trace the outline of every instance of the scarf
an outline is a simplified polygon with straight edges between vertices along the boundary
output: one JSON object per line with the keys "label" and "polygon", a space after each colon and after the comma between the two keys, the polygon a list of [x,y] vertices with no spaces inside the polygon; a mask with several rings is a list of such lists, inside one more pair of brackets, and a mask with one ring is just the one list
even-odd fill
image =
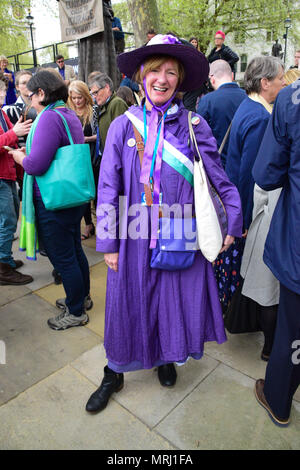
{"label": "scarf", "polygon": [[[22,199],[22,211],[20,235],[20,245],[19,247],[20,251],[26,251],[26,259],[36,260],[36,254],[38,251],[38,237],[36,225],[36,221],[34,204],[33,187],[35,177],[24,172]],[[59,107],[65,107],[65,103],[62,101],[58,101],[53,104],[51,104],[44,108],[37,116],[32,125],[26,141],[26,155],[30,155],[33,140],[38,123],[41,116],[46,110]]]}
{"label": "scarf", "polygon": [[247,96],[254,101],[259,103],[263,105],[266,110],[271,114],[273,109],[273,106],[266,101],[262,96],[257,93],[252,93]]}
{"label": "scarf", "polygon": [[[147,91],[146,84],[146,77],[143,81],[146,98],[152,106],[149,125],[148,137],[146,141],[143,160],[140,177],[140,182],[147,185],[152,182],[150,179],[152,163],[153,158],[155,158],[154,176],[153,195],[152,215],[151,234],[150,248],[152,249],[156,247],[159,219],[160,180],[164,135],[164,117],[169,107],[177,92],[177,89],[169,100],[161,106],[156,106],[151,100]],[[161,119],[159,124],[159,113],[161,113]],[[153,154],[155,150],[156,155]]]}

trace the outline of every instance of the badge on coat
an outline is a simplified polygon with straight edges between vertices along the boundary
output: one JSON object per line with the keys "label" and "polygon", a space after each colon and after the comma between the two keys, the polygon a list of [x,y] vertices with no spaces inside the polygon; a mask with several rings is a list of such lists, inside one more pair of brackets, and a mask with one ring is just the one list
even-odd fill
{"label": "badge on coat", "polygon": [[200,122],[200,118],[197,116],[193,116],[191,120],[191,121],[193,125],[198,125]]}
{"label": "badge on coat", "polygon": [[[143,206],[147,206],[146,197],[145,192],[142,192],[141,195],[141,205]],[[160,193],[159,198],[159,206],[163,205],[162,204],[162,195],[163,197],[162,193]],[[153,199],[153,192],[151,193],[152,195],[152,201]]]}
{"label": "badge on coat", "polygon": [[136,144],[136,140],[134,138],[130,138],[129,140],[128,138],[127,145],[131,148],[133,148]]}

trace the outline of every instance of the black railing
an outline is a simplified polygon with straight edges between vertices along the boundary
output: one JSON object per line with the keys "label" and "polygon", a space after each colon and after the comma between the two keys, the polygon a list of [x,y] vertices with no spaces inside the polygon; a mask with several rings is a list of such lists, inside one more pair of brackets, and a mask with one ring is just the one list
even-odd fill
{"label": "black railing", "polygon": [[35,53],[38,51],[51,48],[52,52],[53,62],[55,62],[55,56],[59,54],[59,46],[62,44],[70,43],[74,43],[74,41],[64,41],[66,42],[61,42],[45,46],[44,46],[19,53],[14,55],[8,56],[6,57],[9,59],[13,59],[13,62],[9,61],[11,66],[13,66],[14,70],[14,71],[18,71],[21,69],[34,68],[34,61],[32,58],[32,62],[28,63],[27,61],[25,62],[21,60],[22,56],[24,56],[27,54],[31,54],[33,59],[34,55],[34,51]]}
{"label": "black railing", "polygon": [[[55,56],[59,54],[59,46],[63,44],[73,44],[77,41],[64,41],[65,42],[61,42],[52,44],[33,49],[13,55],[7,56],[7,58],[13,60],[9,60],[9,63],[15,73],[21,69],[28,69],[35,70],[34,63],[34,53],[36,56],[36,52],[45,49],[51,49],[52,51],[51,53],[53,58],[53,62],[55,62]],[[28,63],[27,61],[22,61],[22,56],[25,56],[27,54],[31,54],[32,58],[32,62]],[[129,35],[134,35],[134,33],[128,32],[124,32],[124,34]],[[130,49],[133,47],[129,47],[125,49]],[[78,46],[79,41],[76,42]],[[39,66],[42,64],[37,64],[39,68]]]}

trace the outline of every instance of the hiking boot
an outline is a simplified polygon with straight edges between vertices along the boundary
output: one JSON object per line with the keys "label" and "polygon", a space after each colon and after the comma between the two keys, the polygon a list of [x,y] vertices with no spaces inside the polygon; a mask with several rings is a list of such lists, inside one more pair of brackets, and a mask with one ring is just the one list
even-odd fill
{"label": "hiking boot", "polygon": [[86,411],[91,412],[98,412],[103,410],[107,406],[109,399],[113,393],[119,392],[123,388],[124,382],[124,377],[123,373],[116,373],[110,369],[109,369],[107,365],[104,369],[104,377],[100,386],[90,397],[86,405]]}
{"label": "hiking boot", "polygon": [[[92,309],[93,305],[93,302],[90,296],[91,295],[89,295],[85,297],[84,302],[84,308],[85,310],[89,310]],[[66,308],[66,302],[65,304],[66,298],[56,299],[56,307],[61,308],[59,309],[65,310]]]}
{"label": "hiking boot", "polygon": [[55,330],[64,330],[73,327],[82,326],[86,325],[89,321],[89,319],[88,315],[84,312],[79,316],[77,316],[70,314],[68,309],[66,306],[66,309],[59,315],[53,318],[48,319],[48,323],[47,321],[49,327]]}
{"label": "hiking boot", "polygon": [[32,276],[28,275],[21,274],[20,272],[16,271],[13,267],[6,263],[1,263],[0,261],[0,285],[24,285],[29,283],[33,281],[33,280]]}

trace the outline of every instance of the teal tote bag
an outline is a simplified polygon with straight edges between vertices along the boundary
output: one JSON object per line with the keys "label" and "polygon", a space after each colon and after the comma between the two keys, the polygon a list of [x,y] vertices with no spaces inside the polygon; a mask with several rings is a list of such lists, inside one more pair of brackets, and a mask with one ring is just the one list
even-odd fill
{"label": "teal tote bag", "polygon": [[95,198],[95,185],[91,161],[89,144],[74,144],[67,122],[63,115],[55,109],[53,110],[61,116],[71,145],[59,147],[49,168],[43,175],[35,177],[46,209],[51,210],[61,210],[81,205],[87,203]]}

